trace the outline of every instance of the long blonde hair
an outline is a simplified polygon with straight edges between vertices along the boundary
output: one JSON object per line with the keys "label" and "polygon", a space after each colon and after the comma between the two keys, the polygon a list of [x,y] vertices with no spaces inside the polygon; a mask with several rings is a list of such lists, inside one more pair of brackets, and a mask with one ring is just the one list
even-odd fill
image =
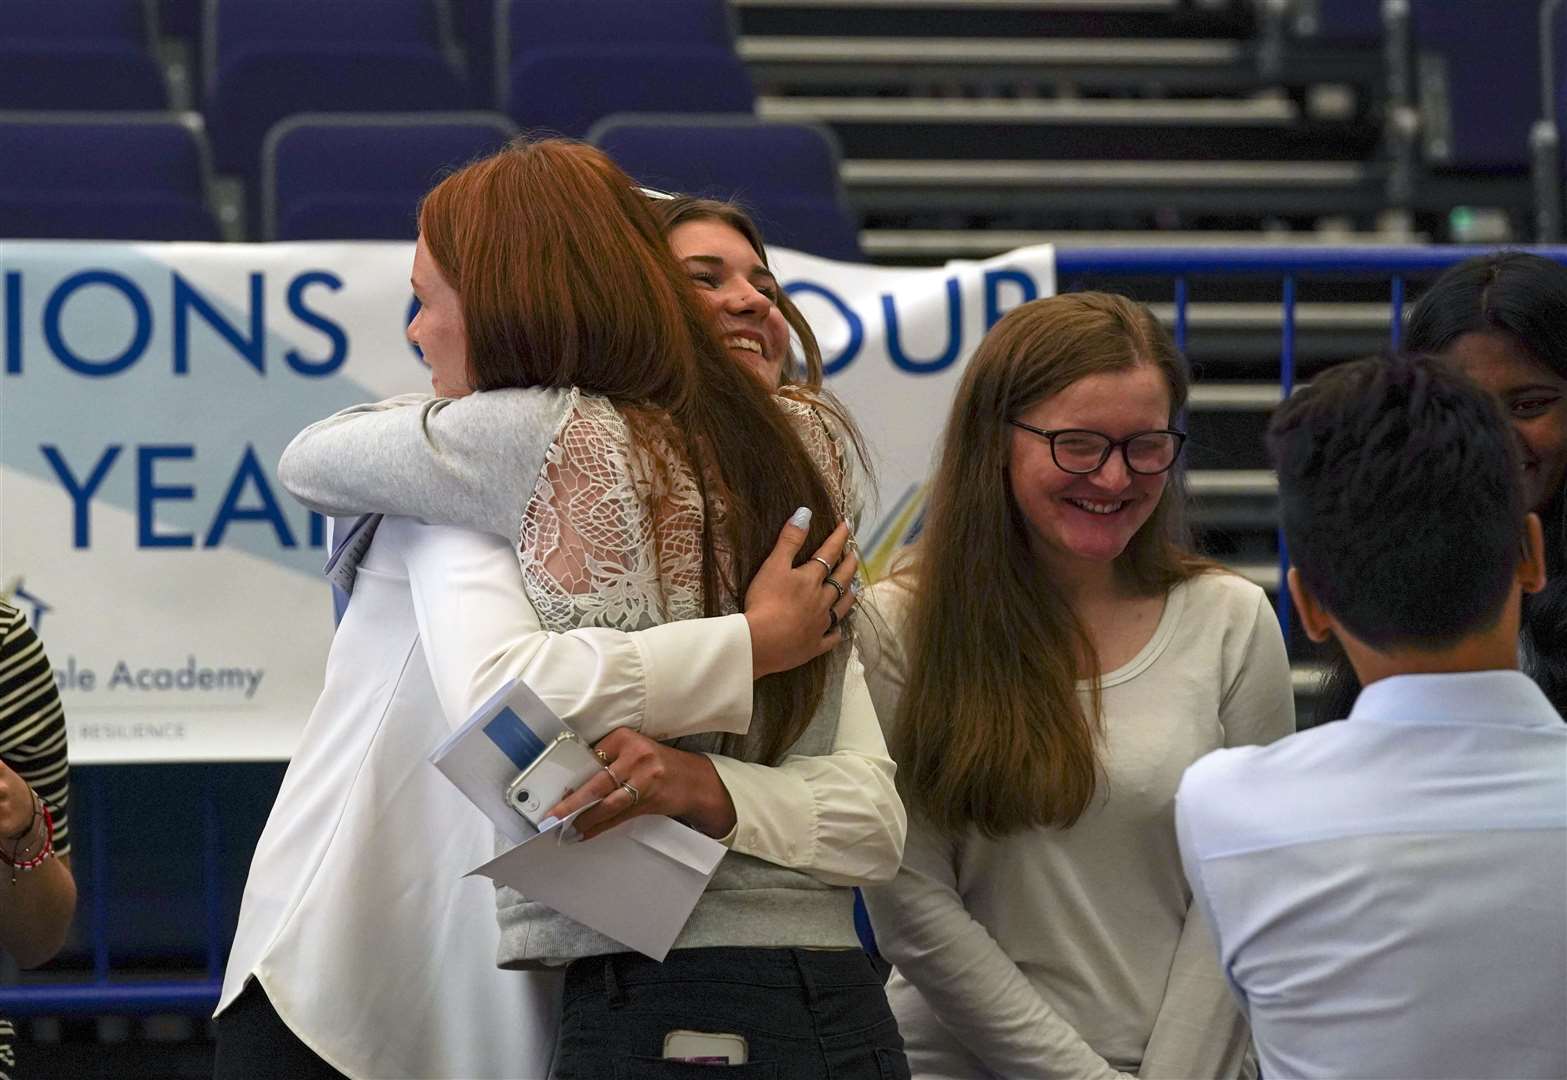
{"label": "long blonde hair", "polygon": [[[912,809],[952,832],[973,824],[990,837],[1038,826],[1071,826],[1089,806],[1097,787],[1100,726],[1097,659],[1087,633],[1031,549],[1008,477],[1012,431],[1008,421],[1087,375],[1155,364],[1168,382],[1172,421],[1187,402],[1186,367],[1169,336],[1145,307],[1118,295],[1077,293],[1029,302],[1011,311],[985,336],[964,375],[952,406],[932,487],[923,534],[906,568],[914,589],[906,632],[908,673],[892,739],[900,784]],[[1184,522],[1185,487],[1177,465],[1154,512],[1116,560],[1123,577],[1140,592],[1156,595],[1210,565],[1191,554]],[[1087,710],[1078,695],[1078,680],[1093,680]]]}

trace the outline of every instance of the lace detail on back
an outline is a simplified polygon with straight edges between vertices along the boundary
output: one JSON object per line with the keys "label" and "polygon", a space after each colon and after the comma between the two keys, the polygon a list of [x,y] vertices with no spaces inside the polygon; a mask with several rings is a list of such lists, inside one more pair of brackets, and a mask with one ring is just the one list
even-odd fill
{"label": "lace detail on back", "polygon": [[[632,630],[703,615],[702,536],[704,513],[701,491],[678,434],[667,414],[650,409],[628,417],[605,399],[573,392],[522,519],[518,550],[525,588],[546,630],[561,632],[587,626]],[[778,397],[825,480],[838,513],[845,513],[841,451],[830,430],[810,405]],[[727,551],[718,551],[720,580],[732,573]],[[723,500],[714,498],[715,533],[721,536]],[[721,614],[736,610],[726,596],[719,601]]]}
{"label": "lace detail on back", "polygon": [[839,520],[853,520],[851,493],[847,490],[849,473],[843,444],[833,432],[820,410],[808,402],[779,394],[774,399],[792,423],[807,453],[811,457],[824,481]]}

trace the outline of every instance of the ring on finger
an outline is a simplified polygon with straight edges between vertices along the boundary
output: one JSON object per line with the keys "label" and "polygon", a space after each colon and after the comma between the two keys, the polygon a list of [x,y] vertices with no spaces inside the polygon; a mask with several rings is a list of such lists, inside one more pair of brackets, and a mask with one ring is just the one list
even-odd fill
{"label": "ring on finger", "polygon": [[598,748],[594,748],[594,753],[599,761],[604,767],[608,768],[611,764],[611,760],[605,752]]}
{"label": "ring on finger", "polygon": [[613,770],[608,763],[602,765],[603,771],[609,775],[614,783],[618,785],[623,785],[623,782]]}
{"label": "ring on finger", "polygon": [[813,561],[822,565],[827,575],[830,576],[835,567],[819,556],[812,556],[809,561]]}
{"label": "ring on finger", "polygon": [[830,586],[836,591],[837,597],[837,601],[841,601],[846,593],[845,587],[830,575],[824,581],[824,586]]}
{"label": "ring on finger", "polygon": [[624,781],[619,781],[619,787],[631,796],[631,807],[635,807],[640,802],[640,794],[637,788],[628,782]]}

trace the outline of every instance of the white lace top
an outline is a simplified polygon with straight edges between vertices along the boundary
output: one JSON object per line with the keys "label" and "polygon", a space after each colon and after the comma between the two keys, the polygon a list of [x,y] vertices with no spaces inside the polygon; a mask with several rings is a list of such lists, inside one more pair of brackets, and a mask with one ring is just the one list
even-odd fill
{"label": "white lace top", "polygon": [[[630,630],[703,615],[702,535],[704,516],[702,492],[671,422],[663,413],[637,412],[634,424],[608,400],[573,390],[522,518],[517,547],[525,586],[544,627],[557,633],[588,625]],[[794,423],[804,445],[823,476],[840,519],[847,515],[842,450],[818,412],[806,403],[780,397],[775,399]],[[727,551],[718,550],[721,580],[733,580]],[[720,613],[732,613],[736,608],[727,592],[719,604]],[[719,519],[725,511],[721,499],[712,500]]]}

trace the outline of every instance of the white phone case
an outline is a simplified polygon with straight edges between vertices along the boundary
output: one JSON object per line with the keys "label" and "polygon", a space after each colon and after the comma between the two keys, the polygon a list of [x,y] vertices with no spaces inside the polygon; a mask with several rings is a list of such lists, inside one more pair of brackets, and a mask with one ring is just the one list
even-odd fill
{"label": "white phone case", "polygon": [[506,801],[516,812],[536,826],[565,795],[567,790],[579,787],[602,768],[591,748],[574,733],[567,732],[560,735],[507,786]]}

